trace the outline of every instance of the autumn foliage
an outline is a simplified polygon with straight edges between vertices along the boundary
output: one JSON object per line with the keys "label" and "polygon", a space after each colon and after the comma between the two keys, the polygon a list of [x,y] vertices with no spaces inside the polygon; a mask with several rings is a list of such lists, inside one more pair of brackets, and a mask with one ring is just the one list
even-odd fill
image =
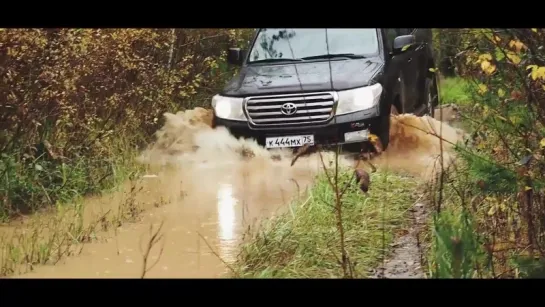
{"label": "autumn foliage", "polygon": [[[480,256],[465,260],[472,273],[467,277],[514,277],[535,276],[537,267],[543,267],[545,252],[545,47],[545,29],[448,29],[438,33],[439,41],[443,38],[450,43],[449,35],[457,36],[457,44],[450,61],[456,68],[458,75],[470,81],[471,86],[467,89],[473,94],[473,103],[464,106],[466,121],[470,123],[472,134],[466,145],[460,146],[459,150],[466,167],[450,177],[448,182],[453,195],[450,201],[460,205],[457,209],[462,210],[465,216],[475,221],[476,235],[480,250]],[[460,237],[453,237],[445,240],[451,240],[460,241]]]}
{"label": "autumn foliage", "polygon": [[14,210],[36,208],[111,186],[129,162],[128,154],[135,151],[147,142],[158,127],[164,112],[189,108],[208,103],[210,97],[232,73],[225,63],[227,47],[247,41],[249,30],[215,29],[0,29],[0,174],[0,217]]}

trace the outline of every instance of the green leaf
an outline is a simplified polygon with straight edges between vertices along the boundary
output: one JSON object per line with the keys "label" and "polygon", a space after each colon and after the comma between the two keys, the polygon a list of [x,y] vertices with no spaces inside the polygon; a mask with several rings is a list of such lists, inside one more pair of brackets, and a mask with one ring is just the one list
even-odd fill
{"label": "green leaf", "polygon": [[495,56],[497,61],[500,61],[504,59],[505,57],[505,55],[500,48],[496,48],[495,51]]}
{"label": "green leaf", "polygon": [[403,46],[401,50],[403,52],[407,50],[407,49],[411,47],[411,44],[410,44]]}
{"label": "green leaf", "polygon": [[34,166],[36,170],[41,171],[43,171],[43,167],[41,165],[37,164],[34,165],[36,166]]}

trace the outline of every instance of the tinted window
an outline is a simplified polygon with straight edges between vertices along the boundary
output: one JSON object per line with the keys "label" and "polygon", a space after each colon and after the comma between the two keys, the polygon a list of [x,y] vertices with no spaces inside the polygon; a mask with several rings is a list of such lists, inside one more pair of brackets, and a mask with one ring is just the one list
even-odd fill
{"label": "tinted window", "polygon": [[274,58],[284,58],[289,59],[323,55],[328,53],[328,44],[329,44],[329,54],[348,53],[352,53],[360,55],[370,55],[378,53],[377,29],[327,29],[327,44],[326,41],[326,29],[287,29],[269,28],[267,29],[261,29],[250,53],[249,62],[259,60]]}

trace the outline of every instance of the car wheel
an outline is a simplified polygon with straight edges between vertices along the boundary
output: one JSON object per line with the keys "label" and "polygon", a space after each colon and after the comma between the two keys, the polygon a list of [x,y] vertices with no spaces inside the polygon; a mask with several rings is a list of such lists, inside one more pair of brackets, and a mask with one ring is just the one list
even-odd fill
{"label": "car wheel", "polygon": [[395,116],[400,114],[396,106],[395,105],[391,105],[390,112],[390,114],[386,114],[379,119],[380,120],[379,127],[379,132],[377,135],[381,142],[383,151],[384,150],[386,150],[389,144],[390,137],[390,133],[391,117]]}
{"label": "car wheel", "polygon": [[427,77],[425,87],[426,97],[425,95],[426,102],[425,100],[426,106],[426,115],[429,115],[430,117],[434,117],[434,115],[436,103],[437,90],[433,90],[437,88],[434,88],[435,83],[433,79]]}
{"label": "car wheel", "polygon": [[390,112],[389,114],[385,114],[381,116],[377,119],[376,125],[372,129],[371,133],[375,134],[380,140],[382,146],[382,150],[386,150],[388,148],[390,137],[390,131],[391,117],[400,114],[396,106],[391,104]]}
{"label": "car wheel", "polygon": [[[399,113],[397,108],[392,104],[389,114],[385,114],[380,116],[376,119],[376,124],[373,125],[370,132],[375,135],[379,138],[382,145],[382,149],[384,150],[388,147],[389,141],[390,125],[391,115],[398,115]],[[350,152],[359,152],[367,147],[368,143],[364,142],[362,143],[356,143],[344,144],[342,150]]]}

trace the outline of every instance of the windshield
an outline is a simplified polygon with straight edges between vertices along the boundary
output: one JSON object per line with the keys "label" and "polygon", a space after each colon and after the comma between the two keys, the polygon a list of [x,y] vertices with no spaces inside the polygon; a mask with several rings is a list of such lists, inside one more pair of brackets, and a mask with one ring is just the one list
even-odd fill
{"label": "windshield", "polygon": [[372,29],[361,28],[355,29],[339,29],[337,28],[327,29],[327,35],[329,46],[329,53],[326,41],[326,29],[301,29],[269,28],[260,30],[249,56],[248,63],[272,59],[282,59],[291,60],[333,54],[377,55],[378,51],[378,46],[377,29]]}

